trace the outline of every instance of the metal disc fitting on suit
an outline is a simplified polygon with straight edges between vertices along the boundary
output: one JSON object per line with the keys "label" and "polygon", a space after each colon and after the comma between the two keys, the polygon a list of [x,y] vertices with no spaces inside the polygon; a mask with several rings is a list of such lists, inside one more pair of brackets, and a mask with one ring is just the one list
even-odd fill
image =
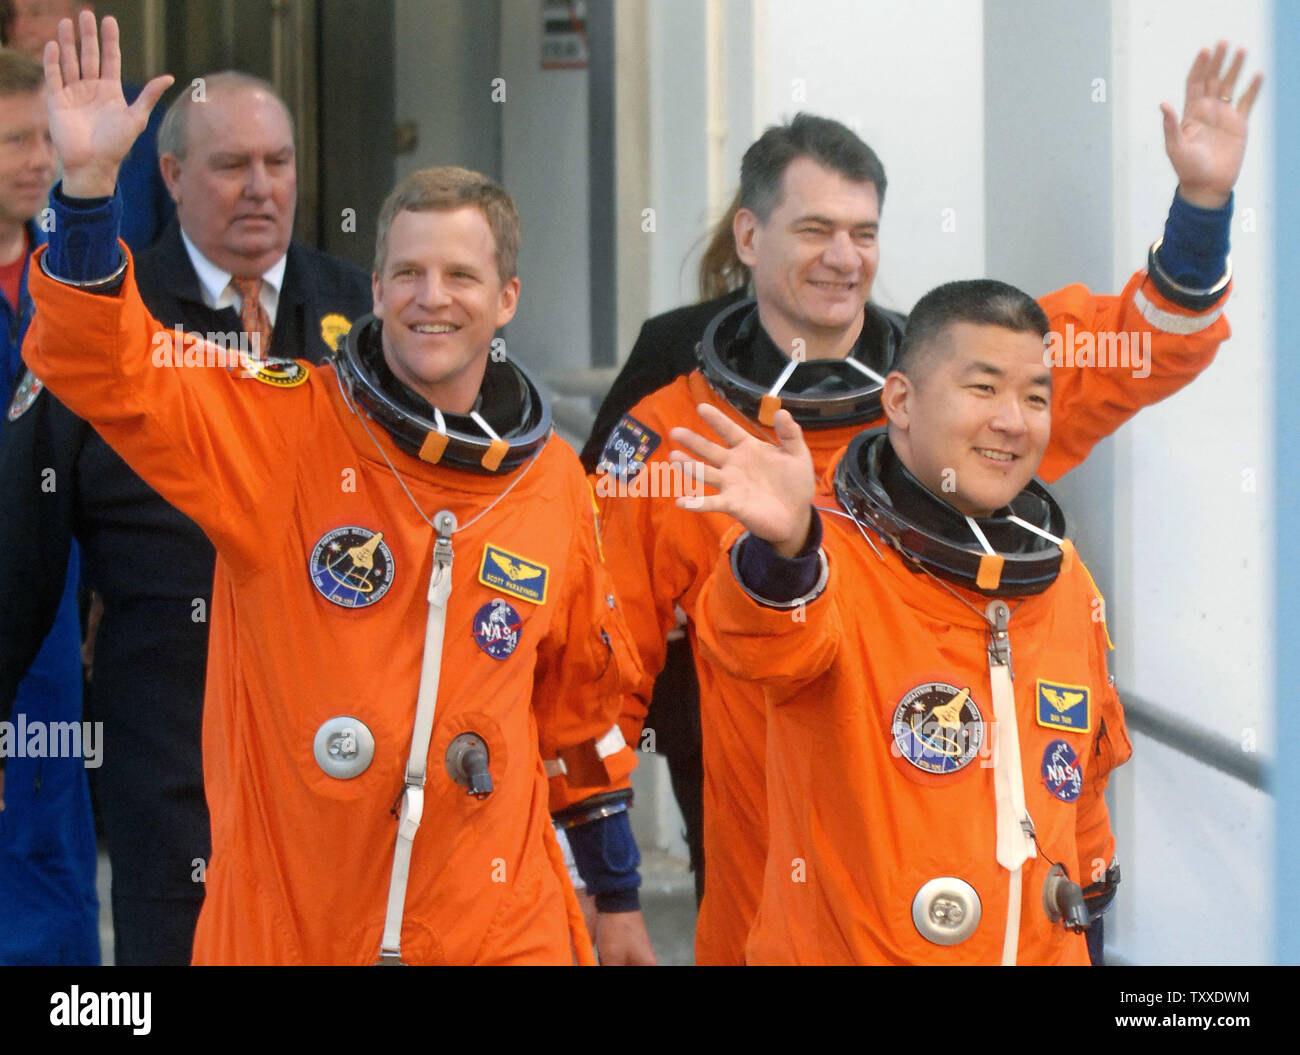
{"label": "metal disc fitting on suit", "polygon": [[323,723],[314,737],[313,749],[315,758],[321,770],[329,776],[342,780],[352,779],[362,774],[369,766],[374,756],[375,744],[373,735],[364,722],[352,716],[338,716]]}
{"label": "metal disc fitting on suit", "polygon": [[912,909],[913,922],[921,936],[935,944],[948,946],[958,944],[972,935],[977,927],[981,916],[981,902],[976,890],[969,884],[960,878],[944,876],[927,881],[918,891],[913,900]]}

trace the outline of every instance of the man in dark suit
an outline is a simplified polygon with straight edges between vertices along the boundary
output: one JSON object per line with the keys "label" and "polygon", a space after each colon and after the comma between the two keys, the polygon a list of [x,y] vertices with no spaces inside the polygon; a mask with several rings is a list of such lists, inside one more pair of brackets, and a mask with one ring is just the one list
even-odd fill
{"label": "man in dark suit", "polygon": [[[17,682],[29,665],[54,616],[72,537],[82,543],[84,579],[104,598],[103,615],[92,655],[96,716],[106,724],[99,792],[112,867],[116,962],[120,964],[188,964],[209,850],[209,824],[202,783],[199,741],[214,550],[196,526],[158,497],[90,428],[44,391],[0,433],[0,477],[11,499],[0,512],[0,549],[24,569],[25,588],[0,598],[0,720],[7,717]],[[153,247],[134,261],[137,281],[149,311],[166,325],[258,352],[321,360],[329,356],[342,333],[372,306],[369,277],[359,268],[290,240],[297,192],[293,132],[290,113],[269,84],[243,74],[227,72],[195,79],[170,108],[159,131],[160,165],[178,214]]]}

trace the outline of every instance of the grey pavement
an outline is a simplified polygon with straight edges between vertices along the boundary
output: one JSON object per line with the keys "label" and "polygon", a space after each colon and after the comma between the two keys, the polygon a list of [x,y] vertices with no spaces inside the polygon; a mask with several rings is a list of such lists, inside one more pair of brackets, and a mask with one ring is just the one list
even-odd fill
{"label": "grey pavement", "polygon": [[[660,965],[693,965],[693,945],[695,921],[694,886],[688,867],[682,859],[662,850],[650,850],[643,853],[641,901],[648,928]],[[110,884],[110,868],[107,855],[101,851],[98,861],[97,886],[100,902],[100,934],[102,963],[107,966],[114,964],[114,942],[111,915]]]}

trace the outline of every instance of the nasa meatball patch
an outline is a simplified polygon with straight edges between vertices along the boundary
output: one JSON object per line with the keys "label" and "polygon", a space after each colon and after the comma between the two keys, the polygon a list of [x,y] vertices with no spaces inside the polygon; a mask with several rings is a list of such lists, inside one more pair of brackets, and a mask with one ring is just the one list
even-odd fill
{"label": "nasa meatball patch", "polygon": [[981,712],[972,698],[969,687],[959,688],[948,683],[930,682],[916,686],[905,695],[896,708],[891,726],[896,754],[924,773],[938,775],[954,773],[967,767],[978,757],[985,738],[985,727]]}
{"label": "nasa meatball patch", "polygon": [[608,473],[618,480],[629,481],[640,472],[649,456],[659,447],[662,439],[659,435],[629,415],[624,415],[612,432],[603,450],[596,471],[600,473]]}
{"label": "nasa meatball patch", "polygon": [[1048,744],[1043,757],[1041,769],[1043,781],[1049,792],[1061,801],[1068,802],[1075,802],[1081,793],[1083,780],[1077,755],[1069,743],[1062,739],[1057,739]]}
{"label": "nasa meatball patch", "polygon": [[522,620],[516,609],[505,600],[498,598],[482,606],[474,615],[472,631],[475,642],[481,650],[496,660],[503,660],[512,654],[518,646],[522,630]]}
{"label": "nasa meatball patch", "polygon": [[373,605],[387,592],[393,580],[394,562],[390,549],[383,541],[383,534],[358,526],[343,526],[326,533],[316,544],[309,558],[309,575],[314,586],[325,599],[342,607],[355,608]]}

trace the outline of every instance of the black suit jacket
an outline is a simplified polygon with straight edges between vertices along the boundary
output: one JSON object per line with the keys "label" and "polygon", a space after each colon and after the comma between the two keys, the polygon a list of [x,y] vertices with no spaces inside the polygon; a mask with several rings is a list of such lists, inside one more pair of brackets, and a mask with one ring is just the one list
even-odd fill
{"label": "black suit jacket", "polygon": [[[101,592],[106,606],[96,645],[93,690],[94,718],[106,722],[99,795],[113,869],[115,909],[123,898],[201,898],[194,860],[209,857],[208,817],[202,787],[200,732],[214,550],[202,532],[140,479],[90,427],[44,390],[30,409],[0,431],[0,551],[22,571],[20,588],[0,590],[0,719],[8,718],[17,687],[53,623],[73,536],[82,544],[83,581]],[[330,353],[321,331],[321,318],[338,314],[351,322],[372,309],[369,276],[354,265],[295,243],[290,246],[272,339],[272,354],[320,361]],[[135,260],[135,276],[145,305],[161,323],[203,333],[240,330],[237,311],[207,309],[175,220],[155,244]],[[177,949],[159,946],[151,934],[123,933],[124,922],[117,912],[118,944],[147,962],[188,962],[188,936],[179,936]]]}
{"label": "black suit jacket", "polygon": [[[343,314],[350,322],[372,310],[369,276],[354,264],[294,242],[290,246],[272,334],[271,355],[321,362],[332,353],[321,332],[321,320],[329,314]],[[173,220],[153,247],[135,259],[135,276],[143,300],[153,316],[168,326],[180,324],[197,332],[229,332],[241,329],[239,314],[232,308],[215,311],[205,305],[199,280],[190,262],[177,222]]]}

